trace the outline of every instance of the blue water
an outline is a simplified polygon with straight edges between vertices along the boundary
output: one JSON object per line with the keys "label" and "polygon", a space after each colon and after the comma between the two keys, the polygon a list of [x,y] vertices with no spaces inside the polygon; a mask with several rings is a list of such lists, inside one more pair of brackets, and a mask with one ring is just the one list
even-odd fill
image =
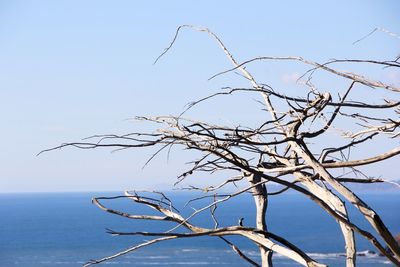
{"label": "blue water", "polygon": [[[0,194],[0,267],[18,266],[39,267],[62,266],[79,266],[91,259],[102,258],[139,243],[144,238],[127,236],[114,237],[105,233],[105,228],[123,231],[161,231],[169,229],[173,224],[167,223],[163,224],[131,220],[103,212],[91,204],[91,196],[115,195],[115,193],[27,193],[25,194]],[[311,254],[313,258],[330,266],[344,266],[343,243],[339,228],[336,223],[313,203],[296,194],[287,194],[280,196],[275,196],[270,199],[268,214],[269,231],[284,237]],[[174,266],[219,266],[228,265],[232,267],[250,265],[238,257],[227,245],[217,238],[203,237],[202,238],[173,240],[142,249],[108,263],[114,266],[146,266],[151,265]],[[392,233],[400,233],[400,194],[368,194],[361,197],[380,214]],[[244,217],[244,225],[253,226],[252,216],[254,209],[251,196],[242,196],[218,207],[216,213],[220,220],[221,226],[236,225],[240,217]],[[153,212],[133,204],[127,199],[107,202],[110,206],[134,213]],[[370,255],[366,257],[358,257],[358,266],[391,266],[384,258],[376,255]],[[258,260],[256,247],[245,239],[236,237],[228,237],[241,249],[254,259]],[[192,221],[203,226],[212,227],[213,221],[207,212]],[[189,199],[189,195],[173,193],[169,195],[176,201],[178,210]],[[276,266],[288,265],[297,266],[299,265],[278,255],[274,255]],[[358,251],[374,250],[367,241],[359,238]],[[360,216],[354,216],[352,221],[359,222],[367,230],[372,230]],[[187,215],[190,211],[190,207],[182,210]]]}

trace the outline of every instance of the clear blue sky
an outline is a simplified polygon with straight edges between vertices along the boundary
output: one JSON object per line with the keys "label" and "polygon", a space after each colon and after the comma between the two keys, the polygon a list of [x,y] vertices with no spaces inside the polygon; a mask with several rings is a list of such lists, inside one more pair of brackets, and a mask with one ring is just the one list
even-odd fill
{"label": "clear blue sky", "polygon": [[[0,1],[0,115],[1,120],[0,179],[0,192],[33,191],[76,191],[119,190],[134,188],[162,187],[174,180],[179,163],[165,164],[165,158],[157,159],[154,164],[142,171],[141,167],[152,151],[128,151],[113,153],[105,150],[89,151],[66,149],[36,156],[39,151],[67,141],[78,141],[82,138],[94,134],[132,131],[145,126],[124,120],[136,115],[177,114],[190,101],[214,92],[224,85],[233,85],[232,79],[222,78],[208,82],[207,77],[230,66],[220,49],[206,35],[187,31],[182,35],[174,48],[155,67],[151,63],[170,41],[178,24],[206,25],[220,36],[239,60],[262,55],[297,55],[316,60],[351,57],[391,59],[400,52],[400,42],[380,32],[356,45],[351,44],[378,26],[396,32],[400,32],[400,1],[166,1],[51,1]],[[199,109],[198,116],[223,118],[223,113],[215,114],[206,109]],[[289,72],[280,78],[289,79],[295,74]],[[393,82],[399,82],[399,76],[392,76]],[[177,152],[177,161],[183,157]]]}

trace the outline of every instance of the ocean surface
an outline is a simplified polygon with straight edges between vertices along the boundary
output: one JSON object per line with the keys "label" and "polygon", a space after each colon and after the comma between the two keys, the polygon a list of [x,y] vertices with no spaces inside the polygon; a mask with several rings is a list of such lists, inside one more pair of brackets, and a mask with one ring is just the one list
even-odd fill
{"label": "ocean surface", "polygon": [[[125,249],[151,237],[146,238],[127,236],[111,236],[104,232],[106,228],[121,231],[162,231],[171,228],[173,224],[131,220],[103,212],[91,203],[91,196],[113,196],[119,193],[34,193],[0,194],[0,267],[25,266],[29,267],[80,266],[89,260],[101,258]],[[313,203],[296,194],[286,194],[271,197],[268,210],[269,231],[284,237],[308,253],[315,259],[330,266],[344,266],[343,243],[338,224]],[[104,264],[114,266],[227,266],[234,267],[250,265],[237,256],[227,245],[217,238],[203,237],[168,241],[144,248]],[[400,194],[392,193],[361,194],[362,198],[380,214],[392,233],[400,233]],[[240,217],[244,217],[244,226],[254,226],[252,215],[254,211],[251,195],[237,198],[219,206],[216,211],[221,226],[236,225]],[[358,236],[358,251],[366,256],[358,256],[358,266],[393,266],[384,258],[370,251],[377,251],[366,241]],[[155,214],[148,209],[138,206],[126,199],[104,202],[108,206],[136,214],[140,213]],[[256,247],[245,239],[236,237],[227,237],[252,258],[257,260],[258,251]],[[171,193],[167,195],[176,202],[176,207],[186,214],[193,210],[189,207],[183,208],[185,203],[192,195],[181,193]],[[212,228],[213,222],[209,212],[193,219],[196,224]],[[274,253],[275,266],[299,266],[298,264]],[[360,223],[364,229],[372,231],[367,222],[360,216],[352,216],[352,220]],[[199,207],[210,199],[193,205],[194,209]],[[350,208],[350,212],[355,213],[354,209]]]}

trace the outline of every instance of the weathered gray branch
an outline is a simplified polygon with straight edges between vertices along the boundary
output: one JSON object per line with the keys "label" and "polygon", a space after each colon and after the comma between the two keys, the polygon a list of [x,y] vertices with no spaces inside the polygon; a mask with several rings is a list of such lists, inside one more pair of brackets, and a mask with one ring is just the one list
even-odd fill
{"label": "weathered gray branch", "polygon": [[[129,192],[114,198],[94,198],[92,202],[105,211],[128,219],[141,220],[166,221],[174,223],[173,228],[165,232],[152,232],[136,231],[128,233],[109,230],[112,235],[131,235],[154,236],[159,238],[147,241],[105,258],[88,262],[85,266],[107,261],[152,244],[178,238],[193,238],[199,236],[214,236],[222,240],[236,252],[242,259],[255,266],[261,266],[248,257],[224,236],[235,235],[244,236],[259,246],[262,267],[272,267],[272,252],[281,254],[305,266],[324,266],[310,258],[307,254],[287,240],[267,231],[267,211],[268,197],[291,190],[297,191],[314,202],[336,220],[341,229],[345,243],[347,267],[356,266],[356,244],[353,232],[359,233],[395,265],[400,266],[400,249],[395,239],[377,213],[355,193],[346,187],[344,183],[366,183],[391,182],[383,179],[371,178],[364,174],[362,179],[356,177],[361,172],[357,167],[379,163],[400,154],[400,147],[395,147],[385,153],[356,160],[344,153],[364,146],[373,145],[378,137],[394,139],[400,136],[400,122],[398,118],[400,101],[387,100],[367,103],[362,100],[346,100],[355,86],[365,89],[382,88],[397,98],[400,88],[356,73],[347,72],[336,69],[337,64],[366,64],[383,67],[400,68],[399,60],[385,61],[362,59],[337,59],[319,63],[296,56],[280,57],[257,57],[239,63],[217,35],[208,29],[189,25],[182,25],[177,30],[170,44],[156,60],[155,63],[170,50],[182,29],[187,28],[205,33],[220,46],[233,67],[215,75],[211,79],[229,72],[237,70],[251,84],[251,88],[227,88],[223,91],[202,98],[189,104],[179,116],[137,117],[136,119],[156,124],[160,127],[153,133],[141,133],[135,132],[122,135],[95,135],[78,142],[66,143],[39,153],[69,147],[84,149],[102,148],[125,149],[155,147],[155,151],[146,164],[165,149],[176,146],[201,153],[201,157],[190,162],[190,167],[179,176],[175,185],[188,181],[193,173],[229,172],[227,178],[216,185],[186,186],[190,190],[199,190],[205,193],[213,191],[213,196],[205,195],[192,200],[214,197],[212,203],[204,205],[185,217],[180,214],[165,195],[159,194],[160,200]],[[184,118],[183,114],[195,106],[217,96],[226,96],[236,92],[259,93],[268,116],[263,115],[258,125],[253,128],[238,125],[234,127],[215,124]],[[280,93],[270,86],[259,82],[246,67],[254,61],[276,61],[299,62],[312,68],[302,76],[310,75],[306,83],[310,93],[300,97]],[[232,226],[220,227],[215,211],[218,205],[235,197],[250,192],[254,198],[256,227]],[[337,97],[328,92],[322,92],[309,81],[319,71],[330,73],[335,77],[350,80],[350,85]],[[126,198],[157,211],[160,215],[131,214],[105,207],[99,200]],[[351,221],[344,200],[350,201],[377,232],[372,234]],[[210,211],[215,228],[209,229],[189,223],[192,218],[205,211]],[[320,136],[329,137],[337,133],[344,140],[341,145],[330,143],[315,151],[310,143],[319,141]],[[236,191],[222,195],[217,192],[237,182],[244,183],[247,178],[248,185],[239,187]],[[284,188],[275,192],[267,192],[268,183],[278,184]],[[331,169],[348,168],[351,172],[340,175],[332,175]],[[352,125],[341,125],[341,120],[349,120]],[[185,228],[188,232],[175,232],[180,227]],[[284,103],[278,106],[275,102]],[[357,108],[356,112],[349,111]]]}

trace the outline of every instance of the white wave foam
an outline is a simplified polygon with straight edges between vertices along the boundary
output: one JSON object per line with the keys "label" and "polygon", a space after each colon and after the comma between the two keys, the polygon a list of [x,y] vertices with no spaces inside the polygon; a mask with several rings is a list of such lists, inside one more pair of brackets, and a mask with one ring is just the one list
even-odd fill
{"label": "white wave foam", "polygon": [[185,252],[196,252],[200,250],[198,249],[183,249],[180,251]]}
{"label": "white wave foam", "polygon": [[[325,259],[337,259],[346,257],[346,253],[307,253],[307,255],[314,259],[318,260]],[[377,253],[373,251],[367,250],[363,251],[358,251],[356,256],[360,259],[382,259],[382,263],[387,258],[382,257]],[[277,254],[274,254],[274,257],[281,257],[285,258],[285,256]]]}
{"label": "white wave foam", "polygon": [[367,250],[363,251],[361,251],[357,252],[357,256],[364,256],[370,258],[374,258],[379,257],[381,256],[377,253],[373,251]]}
{"label": "white wave foam", "polygon": [[308,253],[308,254],[311,258],[318,259],[333,259],[341,257],[345,257],[345,254],[343,253]]}
{"label": "white wave foam", "polygon": [[132,255],[128,255],[126,256],[125,257],[125,258],[136,259],[168,259],[172,257],[170,256],[157,255],[151,256],[153,255],[149,256],[144,256]]}
{"label": "white wave foam", "polygon": [[225,265],[229,264],[225,262],[220,262],[202,261],[177,261],[175,262],[136,262],[136,264],[145,265],[173,265],[171,266],[178,265],[208,265]]}

